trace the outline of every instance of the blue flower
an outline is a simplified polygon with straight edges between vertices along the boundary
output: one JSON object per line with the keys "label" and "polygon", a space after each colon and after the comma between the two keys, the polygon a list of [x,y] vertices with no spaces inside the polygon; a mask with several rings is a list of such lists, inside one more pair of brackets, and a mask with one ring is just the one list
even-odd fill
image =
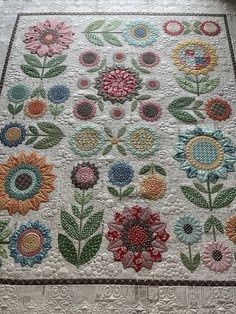
{"label": "blue flower", "polygon": [[198,221],[191,215],[186,215],[184,216],[179,218],[176,222],[174,226],[174,231],[177,238],[179,240],[184,243],[188,245],[191,245],[198,242],[201,238],[202,232],[202,228]]}
{"label": "blue flower", "polygon": [[112,164],[108,172],[108,176],[111,183],[117,186],[122,187],[131,183],[134,176],[134,171],[132,167],[128,164],[124,162],[117,162],[113,164]]}
{"label": "blue flower", "polygon": [[122,34],[124,38],[130,45],[134,45],[136,47],[140,47],[138,46],[144,47],[148,45],[152,45],[155,41],[156,43],[159,34],[158,30],[155,24],[148,21],[146,21],[138,19],[127,24],[125,26]]}
{"label": "blue flower", "polygon": [[70,96],[70,92],[69,88],[64,85],[55,85],[49,89],[47,96],[50,102],[55,103],[53,104],[58,104],[63,103],[67,100],[68,100]]}
{"label": "blue flower", "polygon": [[210,129],[206,128],[195,127],[195,129],[187,130],[179,136],[179,140],[175,146],[176,152],[174,159],[180,163],[180,169],[186,171],[188,177],[191,178],[197,177],[202,182],[208,181],[214,183],[216,183],[219,178],[226,179],[229,172],[235,172],[234,165],[236,158],[235,154],[236,148],[232,144],[230,138],[224,137],[222,131],[218,130],[214,131]]}
{"label": "blue flower", "polygon": [[8,90],[7,95],[9,101],[15,103],[21,103],[28,99],[30,95],[30,90],[26,85],[22,84],[18,84],[12,87]]}
{"label": "blue flower", "polygon": [[14,258],[15,263],[20,263],[22,267],[27,266],[32,267],[36,263],[40,264],[42,260],[47,254],[51,247],[51,241],[50,230],[47,229],[45,225],[41,223],[37,220],[38,221],[30,221],[25,224],[21,224],[20,226],[13,234],[9,239],[10,241],[9,250],[10,248],[10,256]]}
{"label": "blue flower", "polygon": [[15,147],[22,143],[25,140],[26,136],[26,130],[24,126],[22,124],[18,123],[9,123],[2,128],[0,132],[0,140],[3,145],[10,147]]}

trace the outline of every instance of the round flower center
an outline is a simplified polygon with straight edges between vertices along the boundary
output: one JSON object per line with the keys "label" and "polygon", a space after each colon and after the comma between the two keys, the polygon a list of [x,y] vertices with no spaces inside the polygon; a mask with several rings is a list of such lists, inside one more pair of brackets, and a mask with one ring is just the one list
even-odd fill
{"label": "round flower center", "polygon": [[177,32],[181,30],[181,25],[175,21],[171,22],[169,22],[167,26],[167,30],[170,32]]}
{"label": "round flower center", "polygon": [[136,26],[132,29],[131,30],[132,35],[137,39],[143,39],[147,37],[148,35],[148,31],[145,25],[139,24],[141,25]]}
{"label": "round flower center", "polygon": [[220,253],[222,252],[218,250],[214,250],[212,253],[212,256],[215,261],[221,261],[223,257],[222,253]]}
{"label": "round flower center", "polygon": [[15,186],[17,189],[22,190],[22,191],[27,189],[31,186],[32,182],[32,178],[29,174],[25,173],[21,173],[23,174],[20,174],[16,177],[15,182]]}
{"label": "round flower center", "polygon": [[41,248],[42,248],[43,240],[42,234],[37,230],[33,229],[28,229],[21,234],[18,240],[17,247],[21,255],[30,257],[35,255],[40,252]]}
{"label": "round flower center", "polygon": [[221,145],[218,141],[210,137],[206,136],[198,136],[193,138],[187,143],[185,152],[187,158],[191,164],[195,167],[199,169],[208,171],[213,170],[219,167],[222,163],[224,159],[224,150]]}
{"label": "round flower center", "polygon": [[128,239],[131,245],[133,245],[140,246],[144,244],[148,237],[148,235],[146,231],[140,226],[135,226],[131,228],[130,228],[128,232]]}
{"label": "round flower center", "polygon": [[227,110],[225,106],[223,105],[225,104],[216,103],[212,105],[211,109],[213,113],[217,115],[222,116],[225,114]]}
{"label": "round flower center", "polygon": [[49,45],[53,44],[57,42],[58,42],[59,36],[59,34],[57,30],[53,29],[45,29],[47,30],[43,30],[40,34],[40,41],[42,44]]}
{"label": "round flower center", "polygon": [[11,142],[12,141],[18,141],[16,140],[20,139],[21,135],[21,130],[19,128],[15,127],[12,127],[8,129],[5,134],[6,139]]}
{"label": "round flower center", "polygon": [[97,131],[92,129],[87,129],[89,128],[81,130],[80,131],[78,135],[77,133],[76,143],[77,147],[82,151],[89,151],[93,149],[98,145],[99,141],[99,135]]}
{"label": "round flower center", "polygon": [[28,103],[27,109],[29,113],[33,115],[37,115],[43,112],[45,108],[45,103],[41,101],[37,100],[35,100]]}
{"label": "round flower center", "polygon": [[148,53],[144,53],[142,56],[142,60],[145,64],[150,65],[154,64],[155,62],[156,64],[157,58],[157,57],[154,53],[150,52],[146,52]]}
{"label": "round flower center", "polygon": [[111,140],[111,142],[114,146],[115,145],[119,143],[119,139],[117,137],[113,137]]}
{"label": "round flower center", "polygon": [[79,169],[76,174],[76,178],[78,182],[83,183],[88,183],[93,181],[94,179],[94,175],[93,170],[89,167],[83,167]]}
{"label": "round flower center", "polygon": [[156,117],[156,116],[158,113],[158,107],[156,105],[152,104],[148,104],[144,106],[142,112],[143,110],[143,113],[146,117],[151,118]]}
{"label": "round flower center", "polygon": [[208,66],[211,62],[211,56],[208,50],[204,47],[200,45],[188,45],[179,50],[179,58],[182,64],[191,69],[199,70],[204,68]]}
{"label": "round flower center", "polygon": [[193,231],[193,227],[189,224],[185,224],[183,227],[183,229],[184,233],[189,234],[191,234]]}
{"label": "round flower center", "polygon": [[206,22],[204,25],[204,29],[206,32],[213,33],[218,31],[218,25],[215,24],[211,22]]}
{"label": "round flower center", "polygon": [[84,102],[85,103],[80,103],[78,107],[77,106],[77,111],[80,116],[85,117],[90,116],[93,112],[93,108],[90,103]]}
{"label": "round flower center", "polygon": [[82,59],[85,64],[89,64],[89,65],[94,63],[96,61],[97,57],[95,53],[91,52],[86,52],[88,53],[83,54]]}
{"label": "round flower center", "polygon": [[131,143],[134,148],[141,152],[143,152],[147,151],[151,149],[154,143],[154,137],[152,133],[148,129],[140,128],[141,129],[134,130],[131,135]]}

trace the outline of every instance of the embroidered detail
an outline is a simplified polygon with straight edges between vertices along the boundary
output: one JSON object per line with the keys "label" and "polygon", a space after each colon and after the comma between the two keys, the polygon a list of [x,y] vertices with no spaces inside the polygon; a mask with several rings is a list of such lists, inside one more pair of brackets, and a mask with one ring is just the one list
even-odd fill
{"label": "embroidered detail", "polygon": [[153,200],[157,200],[163,198],[165,195],[166,189],[166,185],[165,181],[159,176],[157,175],[148,175],[147,177],[146,175],[140,184],[140,191],[143,198]]}
{"label": "embroidered detail", "polygon": [[103,129],[108,137],[109,138],[105,140],[108,142],[110,142],[105,148],[103,151],[103,155],[105,155],[109,153],[112,149],[114,145],[115,145],[119,153],[123,154],[121,155],[126,155],[126,151],[124,147],[121,143],[125,140],[122,139],[123,136],[126,132],[126,127],[123,127],[118,130],[117,135],[114,135],[112,130],[110,128],[106,127]]}
{"label": "embroidered detail", "polygon": [[21,224],[19,228],[14,232],[10,238],[10,243],[9,247],[10,251],[10,256],[14,258],[15,263],[20,263],[22,267],[27,266],[31,267],[36,263],[40,264],[44,258],[48,255],[48,252],[51,248],[51,240],[50,231],[45,225],[38,221],[30,221],[25,224]]}
{"label": "embroidered detail", "polygon": [[141,124],[136,126],[130,127],[127,131],[125,135],[125,144],[127,148],[132,154],[137,156],[141,158],[144,158],[154,154],[159,148],[159,137],[157,133],[155,128],[149,127],[149,126],[145,124]]}
{"label": "embroidered detail", "polygon": [[122,108],[117,106],[117,107],[112,108],[110,112],[110,116],[115,120],[119,120],[123,118],[125,115],[125,110]]}
{"label": "embroidered detail", "polygon": [[147,79],[145,86],[146,84],[146,88],[150,90],[155,90],[159,89],[160,85],[160,82],[158,80],[154,79],[149,79],[148,81]]}
{"label": "embroidered detail", "polygon": [[43,117],[47,111],[47,103],[44,101],[37,99],[33,99],[29,101],[28,101],[25,106],[24,108],[25,114],[29,117],[33,119],[37,119]]}
{"label": "embroidered detail", "polygon": [[208,117],[214,120],[220,121],[224,121],[229,118],[232,112],[232,109],[230,104],[226,101],[220,98],[213,98],[209,100],[208,100],[205,107],[206,115],[207,113]]}
{"label": "embroidered detail", "polygon": [[176,20],[170,20],[164,23],[166,24],[163,25],[163,29],[165,33],[171,36],[177,36],[183,33],[184,29],[184,25],[180,22]]}
{"label": "embroidered detail", "polygon": [[[10,235],[12,232],[12,230],[8,229],[8,226],[10,221],[8,220],[1,220],[0,223],[0,257],[7,259],[8,257],[7,248],[6,250],[5,245],[9,244],[9,241],[7,239]],[[2,260],[0,258],[0,269],[2,265]]]}
{"label": "embroidered detail", "polygon": [[100,57],[98,53],[95,51],[91,50],[87,50],[87,51],[82,52],[79,57],[79,60],[82,65],[88,67],[92,67],[96,66],[99,62],[100,61]]}
{"label": "embroidered detail", "polygon": [[139,107],[139,113],[140,117],[146,121],[148,121],[152,122],[157,121],[160,117],[162,113],[162,109],[160,105],[150,101],[148,101],[141,103],[141,105]]}
{"label": "embroidered detail", "polygon": [[80,100],[74,105],[73,109],[73,113],[75,117],[81,120],[87,120],[91,119],[95,116],[96,112],[96,107],[94,103],[88,100]]}
{"label": "embroidered detail", "polygon": [[17,84],[19,85],[15,85],[8,90],[7,95],[8,99],[10,103],[8,105],[8,110],[12,115],[13,120],[17,114],[22,111],[24,104],[24,103],[30,96],[30,90],[26,85],[22,84]]}
{"label": "embroidered detail", "polygon": [[30,210],[38,210],[41,202],[47,202],[49,195],[54,189],[54,183],[56,176],[52,174],[52,166],[46,163],[46,158],[39,155],[34,152],[29,154],[23,152],[18,155],[11,156],[6,164],[0,164],[0,210],[8,210],[9,214],[12,215],[18,212],[24,216]]}
{"label": "embroidered detail", "polygon": [[90,87],[91,83],[92,82],[88,79],[86,78],[82,78],[78,80],[77,85],[80,89],[88,89]]}
{"label": "embroidered detail", "polygon": [[100,128],[95,125],[91,124],[87,125],[83,125],[75,129],[74,133],[70,136],[69,141],[70,147],[73,152],[77,155],[79,155],[82,157],[88,157],[94,155],[96,155],[103,147],[105,143],[104,136],[104,134]]}
{"label": "embroidered detail", "polygon": [[0,132],[0,140],[3,145],[10,147],[15,147],[23,143],[26,137],[26,130],[24,126],[22,124],[18,123],[9,123],[2,128]]}
{"label": "embroidered detail", "polygon": [[236,216],[231,216],[227,221],[225,227],[225,232],[231,242],[232,241],[235,245],[236,243]]}
{"label": "embroidered detail", "polygon": [[116,62],[124,62],[126,59],[126,55],[122,52],[117,52],[113,54],[113,60]]}
{"label": "embroidered detail", "polygon": [[218,35],[221,31],[221,27],[220,26],[217,22],[208,20],[207,21],[201,22],[200,27],[200,31],[205,35],[210,36],[214,36]]}
{"label": "embroidered detail", "polygon": [[150,45],[151,45],[156,42],[159,36],[159,32],[156,25],[150,21],[138,19],[133,21],[132,21],[125,25],[123,30],[123,34],[122,34],[125,41],[130,45],[132,45],[136,47],[144,47]]}
{"label": "embroidered detail", "polygon": [[[59,249],[64,258],[70,263],[78,267],[90,261],[97,253],[100,247],[102,239],[102,234],[100,231],[94,235],[94,234],[101,226],[103,219],[103,211],[99,211],[93,214],[93,205],[85,206],[90,202],[93,197],[93,193],[91,192],[85,193],[86,190],[95,186],[99,178],[99,173],[98,169],[95,165],[88,162],[80,164],[73,168],[71,177],[72,183],[82,191],[82,195],[79,191],[74,191],[74,197],[77,205],[72,204],[71,207],[73,215],[64,210],[61,211],[61,224],[67,235],[61,234],[58,235],[58,243]],[[77,244],[78,250],[75,248],[74,241],[78,242]],[[86,242],[82,248],[82,243],[86,240]],[[79,219],[79,224],[77,223],[77,219]],[[87,218],[86,223],[83,222]]]}
{"label": "embroidered detail", "polygon": [[219,241],[211,241],[204,246],[202,250],[202,257],[203,261],[207,267],[211,270],[215,272],[223,272],[229,269],[232,265],[233,260],[231,251],[230,250],[223,242]]}
{"label": "embroidered detail", "polygon": [[139,56],[139,61],[141,65],[145,67],[150,68],[154,67],[159,64],[160,60],[160,58],[157,53],[156,53],[152,51],[147,51],[143,53]]}
{"label": "embroidered detail", "polygon": [[153,263],[162,261],[162,252],[168,251],[165,243],[168,239],[169,235],[166,231],[166,223],[161,222],[159,213],[154,213],[148,208],[144,208],[134,204],[131,208],[125,207],[123,211],[114,215],[114,221],[108,223],[109,230],[105,237],[109,240],[108,250],[114,254],[114,260],[122,262],[124,269],[129,268],[134,268],[137,273],[143,268],[152,269]]}

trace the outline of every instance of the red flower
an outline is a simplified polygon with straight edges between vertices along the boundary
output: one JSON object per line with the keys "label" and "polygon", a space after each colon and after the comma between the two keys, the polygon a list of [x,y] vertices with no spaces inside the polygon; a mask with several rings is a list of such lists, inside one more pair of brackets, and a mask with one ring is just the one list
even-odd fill
{"label": "red flower", "polygon": [[232,109],[230,104],[226,101],[220,98],[215,98],[211,99],[206,103],[205,110],[208,117],[214,120],[221,121],[223,121],[229,118],[232,112]]}
{"label": "red flower", "polygon": [[168,21],[163,25],[163,29],[165,33],[172,36],[176,36],[181,34],[184,30],[184,28],[183,24],[176,20],[170,20]]}
{"label": "red flower", "polygon": [[200,28],[201,32],[205,35],[210,36],[215,36],[219,34],[221,30],[221,29],[220,25],[216,22],[212,21],[205,21],[201,23]]}

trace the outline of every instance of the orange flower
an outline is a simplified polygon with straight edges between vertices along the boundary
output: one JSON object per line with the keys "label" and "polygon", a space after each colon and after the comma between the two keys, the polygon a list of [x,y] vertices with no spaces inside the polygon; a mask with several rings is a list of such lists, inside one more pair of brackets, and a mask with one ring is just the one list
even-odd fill
{"label": "orange flower", "polygon": [[27,116],[31,118],[36,119],[41,117],[45,114],[47,110],[47,106],[46,102],[36,99],[32,99],[34,100],[31,100],[26,104],[25,109],[24,109]]}
{"label": "orange flower", "polygon": [[231,106],[227,101],[217,97],[218,98],[213,98],[207,101],[205,108],[206,113],[211,119],[219,121],[224,121],[229,118],[232,112],[232,110]]}
{"label": "orange flower", "polygon": [[140,189],[141,193],[142,196],[147,199],[154,200],[160,199],[164,197],[166,190],[166,185],[165,181],[159,176],[157,175],[147,175],[143,180],[140,185]]}
{"label": "orange flower", "polygon": [[236,243],[236,216],[231,216],[233,217],[230,217],[226,223],[225,230],[228,237],[230,241],[232,241],[235,245]]}
{"label": "orange flower", "polygon": [[52,174],[52,165],[48,165],[46,162],[46,158],[41,156],[34,152],[28,154],[22,151],[19,155],[10,157],[6,164],[0,164],[0,210],[8,210],[9,214],[12,215],[18,212],[24,216],[29,210],[38,210],[41,202],[45,202],[48,201],[48,194],[54,190],[54,181],[56,176]]}

